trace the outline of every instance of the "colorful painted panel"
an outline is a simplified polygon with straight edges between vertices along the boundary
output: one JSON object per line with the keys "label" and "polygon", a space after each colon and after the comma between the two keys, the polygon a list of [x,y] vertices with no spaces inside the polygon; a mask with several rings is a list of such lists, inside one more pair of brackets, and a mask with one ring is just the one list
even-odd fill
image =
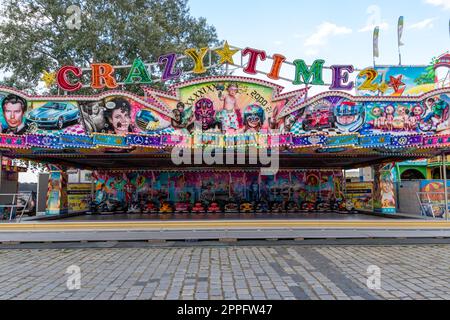
{"label": "colorful painted panel", "polygon": [[70,182],[67,187],[68,209],[68,213],[79,212],[84,212],[89,210],[89,206],[91,199],[91,187],[92,187],[90,183],[79,183],[75,184]]}
{"label": "colorful painted panel", "polygon": [[208,82],[189,86],[180,89],[180,100],[177,104],[172,106],[175,127],[181,129],[192,131],[192,123],[197,120],[199,128],[203,131],[214,131],[232,134],[232,133],[253,132],[267,131],[269,128],[269,124],[276,126],[273,122],[275,121],[274,108],[277,112],[282,108],[283,102],[272,103],[273,88],[263,86],[258,84],[239,82]]}
{"label": "colorful painted panel", "polygon": [[435,79],[436,79],[433,65],[421,67],[387,66],[378,66],[361,71],[356,80],[356,85],[357,95],[364,96],[417,96],[436,89]]}
{"label": "colorful painted panel", "polygon": [[26,100],[16,95],[3,92],[0,92],[0,104],[1,108],[0,121],[0,128],[2,133],[7,134],[21,135],[25,134],[29,130],[26,115],[29,110],[28,104]]}
{"label": "colorful painted panel", "polygon": [[[313,132],[326,131],[346,133],[357,132],[361,129],[364,123],[365,115],[365,109],[362,104],[353,102],[341,97],[326,97],[298,111],[294,116],[290,115],[284,120],[286,130],[286,123],[288,124],[289,132],[296,134],[304,134]],[[291,124],[294,120],[295,118],[295,123]]]}
{"label": "colorful painted panel", "polygon": [[372,196],[373,190],[373,182],[351,182],[346,184],[346,198],[351,200],[355,209],[363,211],[373,211],[373,200]]}
{"label": "colorful painted panel", "polygon": [[[419,186],[420,190],[419,197],[421,201],[421,206],[422,214],[427,216],[431,216],[441,218],[445,217],[445,195],[444,180],[421,180]],[[450,191],[450,181],[447,181],[447,187]]]}
{"label": "colorful painted panel", "polygon": [[26,115],[26,119],[28,127],[27,133],[42,134],[71,134],[82,135],[86,133],[80,114],[77,102],[73,101],[40,101],[32,103],[32,108]]}
{"label": "colorful painted panel", "polygon": [[[327,97],[315,102],[292,115],[287,116],[284,122],[289,124],[290,132],[298,135],[324,131],[342,133],[358,133],[364,135],[369,135],[385,133],[397,134],[410,133],[434,133],[445,134],[450,133],[450,96],[446,94],[439,94],[425,99],[419,102],[390,102],[386,101],[372,102],[354,102],[342,97]],[[290,123],[295,120],[292,126]]]}
{"label": "colorful painted panel", "polygon": [[143,133],[148,134],[166,132],[171,132],[171,123],[170,118],[154,110],[152,110],[129,98],[117,96],[93,102],[80,102],[80,108],[87,132],[92,133],[96,132],[101,133],[124,135],[131,133]]}

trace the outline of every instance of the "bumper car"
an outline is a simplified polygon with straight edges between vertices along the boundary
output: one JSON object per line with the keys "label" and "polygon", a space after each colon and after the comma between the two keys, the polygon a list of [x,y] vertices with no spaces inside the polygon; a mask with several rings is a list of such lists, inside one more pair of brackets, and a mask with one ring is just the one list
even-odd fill
{"label": "bumper car", "polygon": [[286,209],[288,213],[298,213],[300,210],[300,208],[296,202],[289,202],[287,206],[287,209]]}
{"label": "bumper car", "polygon": [[106,202],[106,211],[111,212],[122,212],[126,213],[128,210],[128,206],[127,204],[115,199],[108,199]]}
{"label": "bumper car", "polygon": [[275,202],[272,204],[271,211],[273,213],[280,213],[284,212],[283,204],[280,202]]}
{"label": "bumper car", "polygon": [[245,202],[247,203],[242,203],[240,206],[240,212],[243,213],[253,213],[253,205],[250,203]]}
{"label": "bumper car", "polygon": [[314,202],[309,201],[305,201],[301,203],[300,207],[301,211],[306,212],[311,212],[315,211],[316,207]]}
{"label": "bumper car", "polygon": [[219,203],[214,202],[210,204],[207,210],[208,213],[220,213],[221,211],[221,209],[219,205],[217,204]]}
{"label": "bumper car", "polygon": [[188,203],[187,203],[179,202],[181,203],[176,203],[175,208],[175,212],[178,213],[188,213],[190,211],[190,207]]}
{"label": "bumper car", "polygon": [[239,208],[238,209],[238,205],[235,203],[227,203],[224,208],[225,213],[237,213]]}
{"label": "bumper car", "polygon": [[191,211],[193,213],[204,213],[205,211],[205,209],[202,203],[200,202],[196,202],[192,208]]}
{"label": "bumper car", "polygon": [[129,213],[141,213],[141,211],[142,211],[140,206],[138,205],[140,204],[134,203],[129,207],[128,212]]}
{"label": "bumper car", "polygon": [[263,201],[257,204],[255,210],[256,213],[268,213],[269,211],[269,206],[267,202]]}
{"label": "bumper car", "polygon": [[316,210],[320,212],[330,211],[331,207],[329,202],[321,201],[319,201],[316,206]]}
{"label": "bumper car", "polygon": [[167,202],[163,202],[159,210],[159,213],[173,213],[173,209],[171,205]]}
{"label": "bumper car", "polygon": [[156,206],[153,202],[150,202],[148,203],[144,206],[143,211],[145,213],[156,213],[158,212],[158,208]]}

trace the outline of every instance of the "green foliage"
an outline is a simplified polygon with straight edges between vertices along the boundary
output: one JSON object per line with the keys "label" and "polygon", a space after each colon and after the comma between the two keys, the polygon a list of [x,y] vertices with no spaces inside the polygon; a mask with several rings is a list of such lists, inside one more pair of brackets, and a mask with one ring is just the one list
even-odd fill
{"label": "green foliage", "polygon": [[[190,16],[187,0],[23,0],[4,0],[0,21],[0,68],[12,75],[5,79],[4,84],[34,92],[42,74],[42,70],[55,71],[63,65],[74,65],[87,68],[92,62],[107,62],[113,65],[131,64],[137,56],[146,61],[156,62],[159,56],[171,52],[182,54],[185,48],[219,45],[215,28],[207,24],[205,19]],[[67,26],[67,22],[72,16],[66,12],[69,5],[76,5],[81,8],[81,26],[79,30]],[[118,70],[118,78],[125,79],[129,69]],[[216,73],[221,71],[211,69],[210,73]]]}
{"label": "green foliage", "polygon": [[434,83],[435,81],[435,71],[434,66],[436,62],[437,58],[433,58],[429,66],[426,68],[424,73],[423,73],[417,78],[413,81],[418,85]]}

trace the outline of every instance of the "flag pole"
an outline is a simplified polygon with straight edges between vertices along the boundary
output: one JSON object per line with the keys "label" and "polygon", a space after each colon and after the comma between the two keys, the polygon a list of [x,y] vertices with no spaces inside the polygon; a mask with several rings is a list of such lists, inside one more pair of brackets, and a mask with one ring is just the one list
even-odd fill
{"label": "flag pole", "polygon": [[402,33],[403,35],[404,17],[402,16],[400,16],[398,20],[398,47],[399,61],[399,65],[402,65],[401,55],[401,51],[400,48],[403,44],[401,41]]}
{"label": "flag pole", "polygon": [[379,57],[378,38],[379,38],[379,28],[377,25],[374,29],[373,34],[373,62],[374,68],[376,65],[375,58],[378,57]]}

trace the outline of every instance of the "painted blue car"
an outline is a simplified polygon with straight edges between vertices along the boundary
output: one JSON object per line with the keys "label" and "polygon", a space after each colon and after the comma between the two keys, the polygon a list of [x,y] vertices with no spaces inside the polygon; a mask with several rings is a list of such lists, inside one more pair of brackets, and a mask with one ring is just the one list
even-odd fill
{"label": "painted blue car", "polygon": [[78,122],[80,121],[80,115],[78,107],[73,104],[64,102],[48,102],[40,107],[29,112],[27,119],[30,122],[35,123],[38,127],[42,128],[55,129],[61,129],[68,124]]}

